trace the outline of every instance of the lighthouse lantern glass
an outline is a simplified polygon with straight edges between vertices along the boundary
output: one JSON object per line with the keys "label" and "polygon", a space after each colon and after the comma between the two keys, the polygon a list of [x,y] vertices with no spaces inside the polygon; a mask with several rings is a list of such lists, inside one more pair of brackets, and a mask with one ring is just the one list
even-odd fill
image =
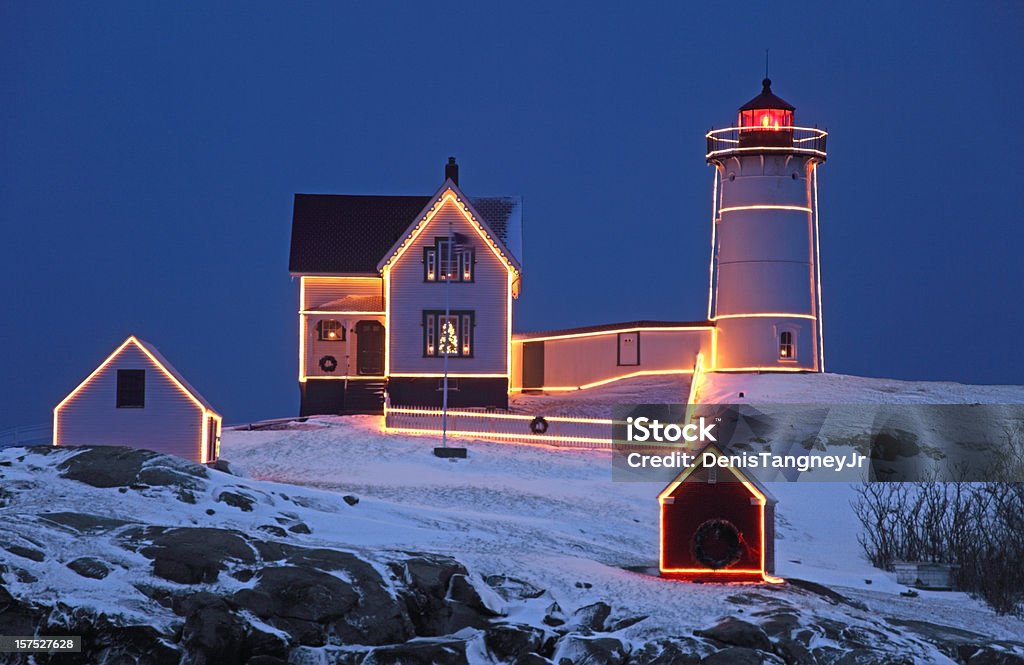
{"label": "lighthouse lantern glass", "polygon": [[740,112],[740,125],[742,129],[761,131],[779,131],[793,126],[793,111],[780,109],[753,109]]}

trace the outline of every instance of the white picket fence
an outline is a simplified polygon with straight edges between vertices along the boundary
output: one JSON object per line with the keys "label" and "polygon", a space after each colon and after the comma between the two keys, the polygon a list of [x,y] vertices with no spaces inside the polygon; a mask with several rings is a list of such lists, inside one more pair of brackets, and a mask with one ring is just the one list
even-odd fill
{"label": "white picket fence", "polygon": [[[562,447],[608,449],[612,447],[613,420],[564,416],[539,416],[519,414],[493,409],[448,409],[446,427],[449,434],[503,442],[535,443]],[[438,408],[422,407],[388,406],[385,411],[385,426],[388,432],[441,435],[443,412]]]}

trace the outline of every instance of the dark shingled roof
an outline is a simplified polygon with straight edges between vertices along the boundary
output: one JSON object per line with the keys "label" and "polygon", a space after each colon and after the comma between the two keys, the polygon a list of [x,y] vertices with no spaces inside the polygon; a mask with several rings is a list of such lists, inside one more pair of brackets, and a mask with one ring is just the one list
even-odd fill
{"label": "dark shingled roof", "polygon": [[771,91],[771,79],[765,78],[762,82],[763,88],[761,93],[740,107],[739,111],[758,109],[770,109],[794,111],[795,107],[777,96]]}
{"label": "dark shingled roof", "polygon": [[[432,200],[432,196],[388,196],[296,194],[294,204],[289,271],[296,274],[324,274],[377,273],[377,265],[414,222],[417,216]],[[518,254],[520,241],[519,216],[521,201],[518,197],[469,197],[470,204],[513,253]]]}

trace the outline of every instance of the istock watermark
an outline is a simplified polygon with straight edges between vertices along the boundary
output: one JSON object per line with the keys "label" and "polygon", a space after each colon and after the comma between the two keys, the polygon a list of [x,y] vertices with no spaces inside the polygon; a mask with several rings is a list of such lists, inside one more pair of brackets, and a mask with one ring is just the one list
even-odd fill
{"label": "istock watermark", "polygon": [[[918,404],[792,405],[725,405],[646,404],[618,406],[612,410],[613,480],[668,483],[692,467],[739,470],[744,477],[763,482],[1024,482],[1024,405],[930,405]],[[718,474],[728,479],[736,474]]]}

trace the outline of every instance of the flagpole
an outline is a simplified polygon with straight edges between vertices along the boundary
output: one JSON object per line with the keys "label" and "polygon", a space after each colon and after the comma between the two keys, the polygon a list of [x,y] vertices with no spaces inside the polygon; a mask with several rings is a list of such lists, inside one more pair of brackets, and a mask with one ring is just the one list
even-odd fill
{"label": "flagpole", "polygon": [[441,337],[444,349],[442,420],[442,448],[447,448],[447,420],[448,398],[449,344],[447,328],[450,324],[450,301],[451,267],[453,254],[452,221],[449,217],[448,224],[447,247],[447,264],[445,268],[445,278],[446,282],[445,291],[446,301],[445,318],[441,328]]}

